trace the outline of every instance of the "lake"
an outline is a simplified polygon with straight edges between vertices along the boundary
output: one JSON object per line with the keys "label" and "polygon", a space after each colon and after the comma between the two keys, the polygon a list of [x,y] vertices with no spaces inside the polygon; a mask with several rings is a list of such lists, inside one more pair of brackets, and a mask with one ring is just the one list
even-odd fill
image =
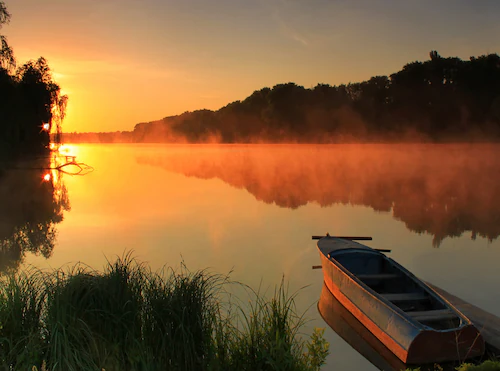
{"label": "lake", "polygon": [[41,268],[56,268],[79,261],[99,269],[110,259],[132,250],[135,257],[157,269],[165,265],[178,267],[183,261],[190,270],[207,268],[218,273],[231,273],[232,279],[271,293],[284,276],[291,293],[302,288],[297,299],[299,310],[309,309],[307,331],[316,326],[325,328],[331,351],[326,369],[371,370],[377,369],[327,326],[316,309],[323,282],[321,270],[312,270],[310,266],[319,264],[319,255],[310,236],[319,234],[372,236],[369,246],[392,249],[390,256],[418,276],[496,315],[500,315],[500,296],[497,285],[500,256],[500,146],[485,144],[437,145],[93,145],[67,145],[67,152],[96,170],[81,177],[52,172],[51,178],[43,179],[47,170],[32,170],[25,164],[0,175],[0,195],[3,207],[0,217],[1,259],[0,269],[25,268],[32,265]]}

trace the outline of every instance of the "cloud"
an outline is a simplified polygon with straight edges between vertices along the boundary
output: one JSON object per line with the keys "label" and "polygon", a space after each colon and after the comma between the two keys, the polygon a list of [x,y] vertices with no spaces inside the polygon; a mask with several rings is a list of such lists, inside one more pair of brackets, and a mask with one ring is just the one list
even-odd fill
{"label": "cloud", "polygon": [[294,24],[299,18],[298,9],[294,7],[293,3],[283,0],[276,0],[274,1],[270,1],[265,4],[269,9],[273,19],[277,26],[279,33],[285,37],[298,43],[304,46],[309,46],[310,42],[309,38],[304,35],[304,33],[300,32]]}
{"label": "cloud", "polygon": [[279,28],[281,33],[288,38],[293,40],[305,46],[309,46],[309,42],[306,37],[294,29],[282,19],[278,16]]}

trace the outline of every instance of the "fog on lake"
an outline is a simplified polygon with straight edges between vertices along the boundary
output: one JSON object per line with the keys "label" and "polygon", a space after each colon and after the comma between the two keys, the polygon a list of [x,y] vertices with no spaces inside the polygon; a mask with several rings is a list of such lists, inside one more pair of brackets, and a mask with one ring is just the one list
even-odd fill
{"label": "fog on lake", "polygon": [[[0,216],[0,271],[5,272],[28,267],[55,268],[80,261],[95,268],[101,268],[107,260],[131,250],[139,260],[148,262],[154,270],[165,265],[178,266],[183,262],[192,270],[208,268],[212,271],[231,274],[231,278],[257,289],[272,291],[284,275],[291,293],[307,285],[298,296],[299,309],[308,310],[309,326],[327,327],[317,312],[316,305],[322,289],[322,272],[310,269],[320,261],[311,235],[324,234],[373,236],[369,246],[392,249],[391,257],[420,277],[495,314],[500,316],[500,297],[497,293],[496,274],[500,253],[498,238],[500,234],[500,146],[491,144],[417,145],[69,145],[69,151],[96,170],[82,177],[52,172],[49,180],[44,179],[47,172],[42,165],[16,166],[0,174],[1,211]],[[326,335],[331,344],[328,364],[339,369],[376,369],[331,330],[327,328]]]}

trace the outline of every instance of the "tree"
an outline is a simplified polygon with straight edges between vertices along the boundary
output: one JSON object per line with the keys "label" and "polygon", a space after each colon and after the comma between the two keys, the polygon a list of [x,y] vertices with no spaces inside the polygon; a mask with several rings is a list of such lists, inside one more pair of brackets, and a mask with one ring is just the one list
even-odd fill
{"label": "tree", "polygon": [[[12,49],[9,45],[5,36],[0,35],[0,68],[10,71],[15,69],[16,63]],[[7,10],[4,2],[0,0],[0,30],[2,26],[10,21],[11,15]]]}
{"label": "tree", "polygon": [[[13,51],[4,36],[0,34],[0,149],[2,157],[10,157],[30,153],[39,153],[48,151],[50,140],[49,131],[54,123],[57,133],[61,133],[61,124],[65,114],[67,97],[60,94],[60,88],[54,81],[48,64],[45,58],[41,57],[35,61],[30,61],[24,64],[16,70],[16,63]],[[0,28],[10,21],[11,15],[8,11],[4,2],[0,0]],[[45,127],[49,123],[49,130]]]}

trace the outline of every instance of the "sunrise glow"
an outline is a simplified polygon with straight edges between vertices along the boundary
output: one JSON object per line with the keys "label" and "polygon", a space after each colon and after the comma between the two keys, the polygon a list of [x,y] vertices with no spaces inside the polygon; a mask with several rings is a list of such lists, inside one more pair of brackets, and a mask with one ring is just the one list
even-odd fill
{"label": "sunrise glow", "polygon": [[35,0],[7,0],[6,4],[12,15],[11,22],[2,29],[13,48],[19,62],[44,56],[48,60],[56,80],[70,97],[63,131],[74,132],[132,130],[135,124],[198,109],[217,109],[233,101],[243,99],[259,88],[292,81],[308,88],[319,83],[337,84],[361,81],[372,76],[393,73],[410,61],[426,59],[431,47],[446,56],[466,58],[500,50],[500,25],[492,15],[498,13],[500,4],[496,2],[469,2],[458,5],[451,14],[448,9],[456,4],[453,0],[439,1],[399,2],[362,0],[354,2],[328,2],[316,0],[306,2],[271,0],[240,3],[221,0],[209,2],[203,0],[179,1],[146,0],[140,3],[131,0],[94,2],[84,5],[76,1],[42,2]]}

